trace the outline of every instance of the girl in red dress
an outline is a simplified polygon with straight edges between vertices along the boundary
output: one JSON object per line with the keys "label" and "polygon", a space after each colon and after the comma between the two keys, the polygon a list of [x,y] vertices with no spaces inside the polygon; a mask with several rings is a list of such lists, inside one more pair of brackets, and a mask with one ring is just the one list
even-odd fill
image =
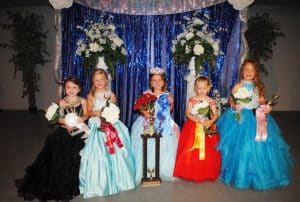
{"label": "girl in red dress", "polygon": [[190,98],[187,106],[186,113],[187,120],[182,129],[179,141],[174,172],[174,176],[182,179],[200,182],[208,180],[214,181],[218,178],[220,170],[220,153],[215,149],[219,140],[219,136],[216,132],[214,123],[217,119],[218,115],[214,100],[207,95],[210,91],[211,85],[210,79],[204,76],[200,76],[195,80],[194,89],[195,87],[196,96]]}

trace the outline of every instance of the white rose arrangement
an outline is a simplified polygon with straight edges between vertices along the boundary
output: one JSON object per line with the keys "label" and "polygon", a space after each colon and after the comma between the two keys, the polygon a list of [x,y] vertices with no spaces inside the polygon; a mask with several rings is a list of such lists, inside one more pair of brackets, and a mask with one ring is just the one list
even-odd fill
{"label": "white rose arrangement", "polygon": [[120,110],[118,106],[112,102],[110,102],[108,101],[106,106],[102,109],[101,116],[105,121],[111,124],[114,124],[119,120]]}
{"label": "white rose arrangement", "polygon": [[97,22],[90,21],[86,21],[86,24],[83,26],[77,26],[78,29],[82,30],[85,34],[85,38],[77,40],[77,46],[76,55],[83,57],[83,65],[88,68],[94,68],[96,65],[100,57],[104,57],[104,61],[108,68],[108,72],[112,75],[114,75],[116,63],[120,63],[124,64],[126,62],[126,58],[127,52],[124,46],[124,42],[116,33],[116,27],[111,23],[104,23],[103,21]]}
{"label": "white rose arrangement", "polygon": [[196,13],[192,18],[186,17],[183,18],[187,20],[187,25],[181,25],[183,28],[183,32],[177,35],[176,39],[172,40],[172,52],[174,60],[178,64],[186,64],[186,66],[190,62],[192,57],[195,57],[195,66],[196,74],[200,72],[202,67],[205,62],[211,67],[215,67],[216,56],[220,54],[220,50],[219,48],[220,44],[220,40],[216,39],[216,30],[209,29],[208,23],[209,19],[209,16],[205,14],[201,20],[197,15]]}
{"label": "white rose arrangement", "polygon": [[[237,91],[232,94],[233,96],[233,100],[235,104],[240,104],[244,103],[245,104],[250,102],[251,100],[252,94],[248,89],[244,87],[240,87]],[[240,122],[241,120],[242,122],[242,115],[239,108],[238,110],[237,108],[236,116],[236,120]]]}
{"label": "white rose arrangement", "polygon": [[50,124],[56,124],[58,122],[59,116],[59,107],[56,103],[52,103],[47,109],[45,115],[46,119],[48,120]]}
{"label": "white rose arrangement", "polygon": [[209,106],[209,102],[205,100],[203,100],[196,103],[196,104],[192,106],[191,110],[191,114],[195,115],[195,116],[199,115],[205,117],[203,116],[207,116],[207,113],[208,115],[210,109]]}
{"label": "white rose arrangement", "polygon": [[251,100],[252,93],[246,88],[244,87],[242,87],[237,90],[237,91],[233,93],[233,98],[235,103],[238,104],[245,103],[245,104],[250,102]]}

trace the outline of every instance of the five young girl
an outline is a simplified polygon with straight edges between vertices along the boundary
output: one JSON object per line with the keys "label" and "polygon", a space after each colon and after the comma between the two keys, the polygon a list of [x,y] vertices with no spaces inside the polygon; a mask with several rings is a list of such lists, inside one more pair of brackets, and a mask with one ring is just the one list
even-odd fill
{"label": "five young girl", "polygon": [[[78,80],[72,77],[66,80],[64,86],[66,97],[59,101],[61,116],[59,120],[60,125],[46,140],[44,147],[33,163],[26,171],[26,175],[18,185],[18,194],[28,201],[37,198],[41,200],[69,200],[80,192],[85,199],[94,196],[105,196],[132,189],[141,182],[142,174],[143,151],[141,134],[144,133],[145,123],[149,120],[153,120],[154,131],[158,132],[162,135],[160,147],[160,177],[164,180],[174,180],[175,177],[198,182],[220,178],[223,182],[240,189],[249,188],[265,190],[290,184],[292,161],[288,146],[281,135],[280,130],[270,115],[271,108],[265,105],[265,89],[259,77],[257,64],[251,60],[245,60],[240,71],[240,80],[232,89],[231,107],[225,111],[217,121],[217,129],[214,124],[218,117],[215,101],[208,96],[211,86],[210,80],[204,76],[198,77],[195,81],[195,96],[190,98],[186,110],[187,121],[185,122],[180,135],[178,127],[171,117],[171,112],[173,108],[173,98],[168,92],[165,72],[160,68],[151,68],[150,73],[150,89],[144,92],[155,96],[154,115],[144,109],[132,126],[131,137],[127,128],[120,120],[110,125],[101,115],[103,109],[111,103],[117,103],[116,95],[108,89],[109,80],[107,72],[102,69],[97,69],[93,72],[92,79],[93,86],[87,97],[87,104],[84,98],[79,97],[80,87]],[[71,109],[81,117],[81,121],[85,121],[89,115],[90,132],[85,145],[81,135],[70,136],[72,129],[64,123],[64,115]],[[266,127],[264,139],[257,139],[257,121],[253,110],[257,108],[262,109],[266,116]],[[154,140],[148,143],[148,170],[154,169]],[[249,102],[239,102],[235,95],[242,88],[250,92]]]}

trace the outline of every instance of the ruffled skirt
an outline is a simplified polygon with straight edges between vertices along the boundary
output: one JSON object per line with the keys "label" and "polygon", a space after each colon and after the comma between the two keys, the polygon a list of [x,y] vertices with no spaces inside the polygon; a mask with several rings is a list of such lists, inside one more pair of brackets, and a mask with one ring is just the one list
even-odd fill
{"label": "ruffled skirt", "polygon": [[241,121],[236,121],[236,112],[231,109],[227,109],[222,115],[217,122],[217,126],[220,134],[220,141],[218,147],[221,152],[222,158],[222,165],[220,178],[224,183],[233,185],[235,187],[240,189],[251,188],[258,190],[267,190],[272,188],[285,186],[289,184],[291,180],[292,158],[289,151],[289,147],[281,135],[281,132],[274,120],[269,114],[267,117],[267,128],[268,136],[266,141],[262,142],[255,141],[256,131],[256,120],[252,110],[244,109],[241,112]]}
{"label": "ruffled skirt", "polygon": [[43,148],[34,161],[26,170],[26,174],[19,184],[17,186],[19,196],[24,198],[24,200],[32,200],[35,198],[42,200],[69,200],[79,194],[79,179],[78,175],[79,171],[80,159],[79,151],[84,147],[84,140],[80,138],[80,134],[73,137],[69,135],[68,131],[64,128],[58,127],[54,132],[47,137]]}

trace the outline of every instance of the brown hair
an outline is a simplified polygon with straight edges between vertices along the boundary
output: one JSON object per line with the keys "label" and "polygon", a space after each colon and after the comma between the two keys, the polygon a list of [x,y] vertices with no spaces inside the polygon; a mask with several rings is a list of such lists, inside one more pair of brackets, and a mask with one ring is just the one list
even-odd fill
{"label": "brown hair", "polygon": [[81,91],[81,84],[78,78],[73,76],[70,76],[68,77],[64,80],[63,87],[65,89],[67,81],[68,82],[70,82],[78,86]]}
{"label": "brown hair", "polygon": [[255,71],[255,75],[253,81],[255,90],[256,88],[260,97],[264,97],[265,95],[265,87],[263,83],[260,78],[259,73],[259,65],[255,60],[251,59],[245,59],[241,67],[239,75],[240,78],[240,82],[243,78],[243,75],[244,69],[247,63],[253,64],[252,65]]}
{"label": "brown hair", "polygon": [[164,73],[160,73],[162,74],[150,74],[149,79],[150,87],[152,92],[153,92],[153,88],[151,86],[151,80],[154,75],[160,75],[162,79],[164,82],[164,84],[161,90],[164,92],[167,91],[167,83],[166,74]]}
{"label": "brown hair", "polygon": [[207,77],[203,75],[200,76],[199,76],[195,79],[194,83],[194,87],[196,87],[197,82],[207,82],[207,84],[209,87],[210,89],[212,85],[212,84],[210,79]]}
{"label": "brown hair", "polygon": [[[96,75],[103,74],[108,81],[109,79],[108,73],[105,70],[100,68],[101,69],[95,69],[92,74],[91,77],[92,84],[94,79],[94,78]],[[91,90],[89,92],[87,97],[89,102],[93,104],[94,96],[95,98],[96,89],[93,83]]]}

